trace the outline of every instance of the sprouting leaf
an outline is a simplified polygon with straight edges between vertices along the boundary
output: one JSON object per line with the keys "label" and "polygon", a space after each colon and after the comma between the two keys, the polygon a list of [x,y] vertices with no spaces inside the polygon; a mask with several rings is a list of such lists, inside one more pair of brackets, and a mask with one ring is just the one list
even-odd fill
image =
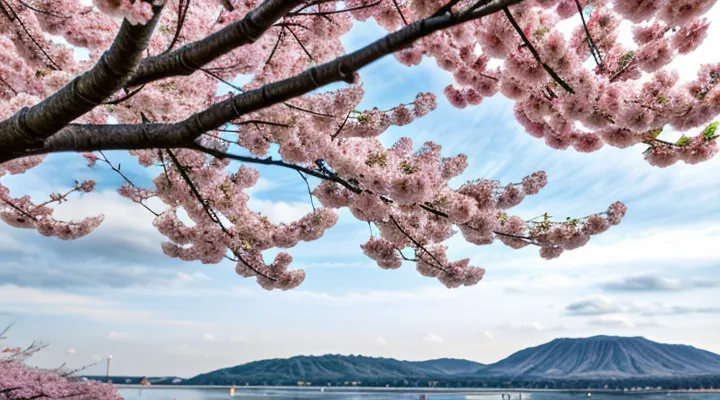
{"label": "sprouting leaf", "polygon": [[621,69],[625,67],[634,57],[635,56],[635,52],[633,51],[629,51],[626,53],[620,58],[619,63],[619,69]]}
{"label": "sprouting leaf", "polygon": [[542,38],[543,36],[551,30],[547,27],[542,27],[538,29],[534,32],[534,35],[537,40],[543,39]]}
{"label": "sprouting leaf", "polygon": [[366,161],[365,164],[371,167],[375,165],[380,165],[378,166],[385,167],[387,164],[387,157],[385,153],[374,153],[376,154],[371,154]]}
{"label": "sprouting leaf", "polygon": [[682,135],[676,142],[675,144],[680,147],[685,147],[690,145],[691,143],[691,139],[688,137],[684,135]]}
{"label": "sprouting leaf", "polygon": [[720,123],[716,121],[708,125],[703,132],[703,139],[707,141],[715,139],[718,136],[715,133]]}
{"label": "sprouting leaf", "polygon": [[405,173],[408,174],[412,174],[414,171],[415,173],[415,168],[405,161],[401,161],[399,165],[400,169]]}
{"label": "sprouting leaf", "polygon": [[507,213],[503,212],[501,212],[499,216],[499,220],[502,226],[507,221],[508,217]]}

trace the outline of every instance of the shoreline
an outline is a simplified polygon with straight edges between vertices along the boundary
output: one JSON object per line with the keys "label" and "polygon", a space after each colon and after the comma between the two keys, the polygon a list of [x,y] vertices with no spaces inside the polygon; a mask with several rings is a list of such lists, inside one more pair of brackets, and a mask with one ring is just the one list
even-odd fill
{"label": "shoreline", "polygon": [[[309,387],[287,386],[235,386],[236,392],[243,391],[268,390],[286,390],[315,392],[323,388],[325,392],[386,392],[427,393],[480,394],[521,393],[543,392],[554,393],[583,393],[602,394],[606,393],[617,394],[645,394],[668,393],[720,393],[720,389],[656,390],[658,389],[638,390],[590,389],[543,389],[521,388],[423,388],[365,387],[313,386]],[[138,384],[113,384],[119,389],[146,389],[150,390],[157,389],[221,389],[228,390],[233,386],[225,385],[160,385],[142,386]]]}

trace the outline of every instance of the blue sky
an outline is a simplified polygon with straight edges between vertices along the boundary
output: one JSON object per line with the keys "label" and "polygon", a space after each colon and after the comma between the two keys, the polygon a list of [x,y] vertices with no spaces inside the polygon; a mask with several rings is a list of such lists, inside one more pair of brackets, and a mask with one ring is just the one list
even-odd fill
{"label": "blue sky", "polygon": [[[38,198],[71,185],[73,180],[97,179],[99,189],[58,207],[58,215],[70,218],[105,213],[105,223],[88,237],[68,243],[0,225],[0,325],[15,322],[7,342],[24,346],[37,339],[51,345],[31,360],[40,366],[83,365],[112,353],[114,374],[189,375],[257,359],[328,353],[359,354],[417,360],[439,357],[458,357],[492,363],[517,350],[556,338],[611,334],[646,337],[658,341],[689,344],[720,353],[718,290],[720,286],[720,208],[717,204],[720,193],[720,158],[698,166],[677,165],[666,169],[651,168],[642,160],[642,146],[624,150],[607,148],[592,154],[553,150],[523,132],[513,118],[511,102],[499,96],[464,110],[452,108],[441,94],[437,110],[409,126],[389,130],[382,138],[387,145],[406,135],[418,145],[427,139],[441,143],[445,154],[466,153],[471,164],[462,179],[484,177],[512,183],[537,170],[546,170],[551,183],[538,195],[529,198],[513,212],[528,218],[547,212],[557,217],[582,216],[600,210],[619,199],[630,208],[624,223],[595,239],[587,246],[548,262],[539,258],[536,249],[511,250],[499,244],[480,247],[464,243],[460,237],[449,240],[453,257],[466,257],[487,269],[486,278],[477,286],[452,290],[419,275],[411,264],[394,271],[382,270],[362,255],[359,245],[368,239],[368,227],[342,211],[340,222],[319,241],[301,244],[291,251],[297,267],[307,270],[306,282],[291,292],[264,292],[253,280],[238,277],[231,262],[211,266],[165,258],[160,249],[162,237],[152,227],[152,215],[114,193],[121,180],[102,166],[89,171],[80,155],[55,155],[27,174],[3,179],[16,195],[28,193]],[[360,71],[367,95],[361,106],[385,109],[412,100],[419,91],[439,93],[453,79],[428,59],[415,68],[402,67],[390,56]],[[262,178],[251,191],[251,206],[275,221],[291,222],[311,210],[305,185],[296,172],[259,166]],[[156,171],[141,169],[127,153],[108,153],[109,158],[137,181],[149,184]],[[350,51],[383,33],[373,22],[359,25],[344,41]],[[687,74],[698,59],[683,59],[675,65]],[[718,37],[718,27],[711,27],[711,37]],[[104,373],[99,365],[89,372]]]}

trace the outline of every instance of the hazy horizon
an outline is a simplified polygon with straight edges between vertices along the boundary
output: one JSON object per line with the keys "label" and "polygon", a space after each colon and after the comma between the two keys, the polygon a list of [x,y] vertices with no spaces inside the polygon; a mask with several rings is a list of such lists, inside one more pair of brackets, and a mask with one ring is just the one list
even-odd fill
{"label": "hazy horizon", "polygon": [[[81,155],[53,154],[40,166],[20,176],[3,177],[3,183],[16,193],[40,196],[69,187],[74,179],[96,179],[97,190],[57,207],[59,219],[105,214],[104,224],[86,238],[68,243],[0,223],[0,327],[15,321],[5,344],[27,347],[34,339],[51,345],[29,361],[42,367],[77,367],[112,356],[110,375],[189,376],[254,360],[337,353],[419,360],[453,357],[491,364],[517,351],[563,336],[586,337],[601,334],[644,337],[657,342],[689,345],[720,354],[720,309],[717,292],[720,287],[720,213],[716,202],[720,195],[720,156],[699,165],[677,165],[664,169],[651,167],[642,159],[643,146],[622,150],[608,147],[591,154],[554,150],[525,133],[512,114],[512,102],[499,95],[462,110],[451,107],[442,92],[453,76],[437,68],[434,60],[426,59],[417,67],[407,68],[388,56],[359,72],[367,94],[360,107],[384,109],[413,100],[418,92],[430,91],[438,94],[438,109],[409,126],[392,128],[381,137],[385,145],[409,135],[417,145],[430,138],[443,146],[443,154],[467,153],[470,166],[456,183],[478,177],[514,182],[537,170],[548,171],[549,185],[512,211],[529,219],[547,211],[559,219],[602,211],[617,199],[626,203],[629,209],[624,223],[597,237],[586,246],[547,262],[533,248],[513,250],[501,245],[473,246],[456,237],[449,240],[451,258],[471,257],[471,263],[486,268],[485,279],[476,286],[450,289],[419,275],[409,263],[398,270],[382,270],[359,249],[369,236],[368,226],[352,218],[347,209],[340,212],[340,222],[321,239],[292,248],[293,267],[305,269],[308,277],[299,288],[286,292],[266,292],[253,281],[236,275],[231,261],[209,266],[167,258],[159,247],[163,238],[152,225],[153,216],[115,193],[121,179],[100,165],[90,171]],[[251,192],[250,207],[276,222],[294,221],[311,210],[306,185],[295,172],[260,166],[261,178]],[[701,57],[712,58],[714,39],[720,37],[720,4],[706,16],[713,21],[706,43],[691,57],[680,57],[672,63],[686,80]],[[108,157],[137,183],[147,186],[158,171],[141,168],[127,152],[107,152]],[[347,51],[383,34],[373,21],[361,24],[343,39]],[[105,375],[104,360],[85,374]],[[62,166],[64,174],[51,173]]]}

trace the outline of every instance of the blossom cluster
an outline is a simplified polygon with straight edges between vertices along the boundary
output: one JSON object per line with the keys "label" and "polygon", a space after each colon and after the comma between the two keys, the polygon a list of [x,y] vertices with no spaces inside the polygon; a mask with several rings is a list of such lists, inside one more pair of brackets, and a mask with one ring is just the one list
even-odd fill
{"label": "blossom cluster", "polygon": [[[681,83],[676,72],[666,68],[676,57],[695,51],[707,36],[709,21],[702,16],[715,4],[716,0],[646,1],[604,0],[530,0],[513,7],[511,14],[521,31],[514,27],[510,19],[502,12],[424,38],[409,48],[395,54],[402,64],[415,65],[425,56],[434,58],[439,67],[453,74],[456,83],[443,91],[450,104],[460,108],[476,104],[498,92],[516,101],[515,112],[518,121],[530,135],[543,139],[548,146],[557,149],[572,148],[579,152],[595,152],[605,144],[620,147],[641,143],[650,145],[645,157],[651,165],[666,167],[680,160],[692,164],[708,160],[718,152],[715,135],[683,136],[680,142],[667,142],[658,137],[659,130],[684,132],[707,127],[720,113],[720,64],[701,65],[697,70],[697,79]],[[362,20],[372,17],[387,30],[396,29],[397,23],[385,7],[356,10],[355,17]],[[409,21],[425,17],[441,5],[431,1],[411,1],[404,10]],[[632,41],[620,40],[622,21],[631,22]],[[575,17],[576,27],[569,35],[561,31],[562,21]],[[490,59],[501,60],[500,67],[488,69]],[[368,4],[367,0],[354,0],[351,5]]]}
{"label": "blossom cluster", "polygon": [[[0,399],[5,400],[41,399],[56,400],[62,399],[75,400],[121,400],[122,398],[113,385],[90,381],[81,381],[58,370],[51,370],[32,367],[24,363],[27,359],[43,347],[35,343],[28,348],[6,347],[0,345]],[[4,339],[0,335],[0,340]]]}
{"label": "blossom cluster", "polygon": [[[482,246],[498,240],[514,248],[537,246],[542,257],[551,258],[585,244],[593,236],[620,222],[626,210],[620,203],[589,217],[553,223],[549,218],[527,221],[506,212],[528,196],[537,194],[548,180],[542,171],[511,185],[480,179],[456,187],[449,184],[469,166],[466,155],[443,156],[440,145],[430,141],[417,145],[407,137],[386,148],[379,137],[389,129],[410,124],[436,109],[436,94],[421,93],[389,109],[360,109],[365,90],[358,76],[354,83],[332,91],[318,91],[244,114],[220,128],[203,134],[196,144],[223,154],[241,148],[261,161],[276,147],[285,165],[325,179],[311,191],[324,205],[295,222],[276,224],[248,207],[249,191],[258,181],[258,171],[191,149],[153,149],[130,151],[142,167],[161,167],[151,187],[139,187],[126,180],[117,193],[155,213],[154,227],[168,239],[161,246],[169,257],[212,264],[231,259],[239,276],[254,277],[264,289],[292,289],[302,282],[306,273],[290,268],[293,256],[283,251],[267,262],[262,254],[269,249],[289,249],[301,242],[320,239],[338,220],[336,209],[347,208],[356,219],[375,225],[380,233],[362,246],[362,251],[384,269],[398,268],[405,261],[414,262],[418,271],[451,287],[477,284],[485,270],[466,259],[452,261],[443,242],[458,232],[468,242]],[[662,69],[676,55],[694,51],[706,35],[708,23],[700,17],[715,1],[679,1],[627,2],[603,0],[581,1],[592,10],[586,24],[597,49],[589,50],[584,30],[577,29],[569,39],[554,28],[561,19],[579,16],[574,0],[526,0],[510,10],[548,68],[541,66],[502,11],[431,35],[395,53],[396,59],[407,66],[417,65],[424,56],[435,58],[439,67],[453,75],[456,83],[443,91],[448,101],[458,108],[477,104],[499,92],[516,101],[515,116],[528,132],[554,147],[590,152],[606,144],[623,147],[643,142],[652,145],[645,158],[657,165],[668,165],[675,161],[700,162],[715,155],[715,127],[711,123],[701,135],[672,143],[659,141],[658,135],[665,126],[685,130],[709,123],[719,108],[718,65],[701,67],[696,81],[679,85],[676,74]],[[303,3],[253,42],[229,51],[189,76],[173,76],[122,92],[78,119],[77,123],[104,124],[110,119],[127,124],[144,122],[169,123],[180,121],[238,93],[284,79],[345,54],[341,38],[356,22],[372,18],[389,31],[434,14],[444,3],[438,0],[373,1],[350,0]],[[4,119],[54,93],[97,62],[111,44],[123,17],[132,24],[145,24],[152,16],[154,3],[144,0],[96,0],[90,7],[74,0],[5,0],[13,14],[0,13],[0,119]],[[157,55],[204,38],[241,20],[261,2],[252,0],[192,2],[166,1],[146,54]],[[9,188],[0,184],[0,219],[15,227],[36,229],[42,234],[72,240],[88,233],[102,222],[102,216],[67,222],[54,220],[52,206],[65,201],[70,194],[92,192],[95,182],[78,182],[67,192],[36,205],[29,196],[12,197]],[[633,25],[634,42],[639,49],[626,49],[617,41],[619,23],[624,19],[637,23],[651,18],[655,25]],[[0,175],[23,173],[43,162],[43,156],[32,156],[0,164]],[[100,153],[84,153],[89,167],[115,167]],[[71,45],[89,50],[88,60],[75,60]],[[585,61],[600,52],[603,63],[592,69],[584,68]],[[147,205],[150,198],[163,202],[164,208],[156,211]],[[243,85],[233,84],[240,74],[252,78]],[[63,38],[70,46],[47,39],[48,34]],[[642,74],[652,74],[644,84],[637,83]],[[552,79],[546,69],[554,71],[563,81]],[[492,59],[502,59],[500,66],[490,67]]]}

